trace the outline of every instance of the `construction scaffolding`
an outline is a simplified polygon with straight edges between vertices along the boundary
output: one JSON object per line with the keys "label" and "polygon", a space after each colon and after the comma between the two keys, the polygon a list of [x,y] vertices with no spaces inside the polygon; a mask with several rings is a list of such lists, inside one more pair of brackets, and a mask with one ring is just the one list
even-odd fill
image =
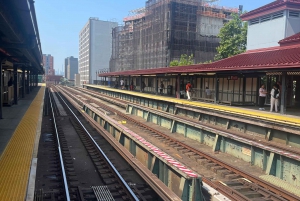
{"label": "construction scaffolding", "polygon": [[168,66],[171,60],[180,59],[181,54],[194,55],[195,63],[205,62],[213,59],[216,54],[216,48],[219,44],[219,40],[217,36],[221,28],[229,19],[232,12],[237,12],[237,10],[222,7],[212,6],[206,3],[202,3],[202,0],[147,0],[145,8],[136,10],[136,15],[130,16],[123,19],[125,25],[114,29],[113,32],[113,47],[110,65],[111,71],[116,71],[133,70],[155,68]]}

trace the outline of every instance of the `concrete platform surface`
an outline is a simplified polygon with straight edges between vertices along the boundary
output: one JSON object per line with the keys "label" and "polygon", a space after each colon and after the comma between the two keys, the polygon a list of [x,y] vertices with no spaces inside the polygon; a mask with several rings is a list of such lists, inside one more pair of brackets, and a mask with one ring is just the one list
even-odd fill
{"label": "concrete platform surface", "polygon": [[39,91],[40,87],[40,86],[35,88],[29,93],[31,94],[25,94],[25,98],[19,99],[18,103],[17,105],[13,105],[9,107],[3,107],[3,119],[0,119],[0,155],[1,155],[7,145],[13,134],[18,125],[29,107],[33,100],[36,96]]}

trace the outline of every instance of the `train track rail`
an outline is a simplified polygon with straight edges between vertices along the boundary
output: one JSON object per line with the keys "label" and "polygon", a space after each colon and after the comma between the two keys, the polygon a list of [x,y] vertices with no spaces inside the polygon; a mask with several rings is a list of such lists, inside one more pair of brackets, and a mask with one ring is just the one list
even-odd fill
{"label": "train track rail", "polygon": [[[51,151],[50,159],[52,164],[55,164],[53,168],[49,169],[51,173],[50,177],[52,177],[50,184],[51,191],[44,191],[42,188],[36,191],[35,196],[35,200],[74,200],[78,201],[91,200],[102,200],[105,196],[105,200],[157,200],[159,199],[153,190],[147,184],[139,183],[140,179],[132,179],[132,183],[125,180],[121,174],[133,174],[133,169],[128,169],[128,164],[124,164],[124,160],[120,161],[119,160],[112,162],[110,158],[118,158],[109,150],[111,146],[107,143],[103,143],[103,138],[95,139],[93,137],[85,126],[77,116],[76,112],[73,112],[72,107],[57,94],[54,90],[50,92],[47,88],[46,104],[44,114],[51,117],[50,121],[53,125],[50,130],[57,135],[46,134],[52,136],[46,140],[56,142],[46,152]],[[70,153],[69,148],[71,146],[66,139],[63,127],[62,119],[61,114],[64,119],[68,119],[78,135],[94,165],[94,167],[101,179],[101,186],[82,187],[80,184],[80,180],[75,170],[73,162],[75,159]],[[103,146],[107,153],[100,147],[99,143]],[[54,179],[57,183],[53,185]],[[46,174],[42,177],[48,177]]]}
{"label": "train track rail", "polygon": [[[250,137],[246,135],[241,134],[237,132],[230,131],[230,135],[231,134],[241,137],[245,139],[254,141],[259,143],[265,146],[267,146],[287,152],[292,153],[290,154],[300,155],[300,153],[299,149],[291,148],[287,146],[285,146],[279,145],[273,142],[265,141],[264,142],[264,138],[258,137],[258,139],[253,139],[253,137]],[[113,103],[125,109],[127,105],[130,104],[134,105],[136,103],[133,103],[123,100],[116,98],[111,97],[83,88],[76,88],[76,90],[78,90],[82,92],[103,100],[106,101]],[[204,124],[200,122],[193,119],[188,118],[181,116],[175,115],[176,117],[181,119],[185,121],[189,121],[206,127],[207,125]],[[216,129],[216,132],[220,131],[223,132],[229,132],[228,130],[220,128],[220,127],[212,125],[209,125],[210,128]],[[142,105],[138,104],[136,104],[140,106]]]}
{"label": "train track rail", "polygon": [[[229,182],[225,185],[221,182],[212,182],[210,179],[203,177],[203,181],[218,190],[225,195],[235,200],[257,200],[260,198],[266,200],[299,200],[299,197],[292,194],[255,176],[251,175],[246,172],[239,169],[227,163],[220,161],[214,157],[209,155],[194,148],[169,136],[131,117],[90,97],[83,94],[83,93],[76,90],[68,89],[72,90],[72,94],[65,89],[59,88],[69,95],[75,98],[74,94],[84,97],[86,99],[87,103],[91,102],[95,103],[105,110],[109,112],[114,113],[138,126],[149,134],[149,136],[155,137],[162,141],[167,145],[177,149],[182,153],[195,160],[202,161],[202,163],[209,164],[211,168],[215,171],[220,169],[225,170],[223,175],[231,175],[237,179],[233,182]],[[247,194],[243,193],[246,189],[253,191]],[[257,194],[261,195],[257,197],[256,198]]]}

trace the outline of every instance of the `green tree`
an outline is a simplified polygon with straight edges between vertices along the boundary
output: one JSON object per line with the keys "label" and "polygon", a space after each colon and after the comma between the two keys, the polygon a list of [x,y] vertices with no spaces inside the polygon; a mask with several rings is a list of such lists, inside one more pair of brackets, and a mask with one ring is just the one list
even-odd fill
{"label": "green tree", "polygon": [[178,61],[179,60],[174,60],[170,62],[170,67],[177,66],[185,66],[194,64],[193,58],[194,59],[193,55],[192,53],[189,57],[187,54],[182,54],[180,60]]}
{"label": "green tree", "polygon": [[247,37],[247,33],[248,25],[245,21],[243,23],[238,14],[234,13],[231,15],[233,19],[227,23],[222,27],[218,36],[220,39],[220,46],[216,48],[218,53],[215,57],[215,60],[218,60],[226,58],[242,53],[246,51]]}

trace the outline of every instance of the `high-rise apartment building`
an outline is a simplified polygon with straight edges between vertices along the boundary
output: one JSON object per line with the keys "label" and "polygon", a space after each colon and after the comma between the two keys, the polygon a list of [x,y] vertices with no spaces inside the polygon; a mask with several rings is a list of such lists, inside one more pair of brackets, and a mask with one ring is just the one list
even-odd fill
{"label": "high-rise apartment building", "polygon": [[45,75],[55,75],[55,71],[53,66],[54,64],[54,60],[53,56],[50,55],[52,54],[43,54],[43,63],[45,70]]}
{"label": "high-rise apartment building", "polygon": [[103,21],[96,18],[90,18],[86,24],[80,32],[79,37],[79,69],[80,79],[82,83],[94,83],[94,80],[96,80],[96,72],[101,71],[105,71],[105,69],[109,69],[109,61],[111,56],[112,44],[112,29],[119,25],[117,22]]}
{"label": "high-rise apartment building", "polygon": [[70,79],[68,80],[73,80],[75,79],[74,75],[77,74],[78,74],[78,58],[74,58],[72,55],[71,57],[67,57],[65,60],[65,78]]}
{"label": "high-rise apartment building", "polygon": [[212,60],[217,53],[216,48],[219,44],[219,39],[217,36],[224,24],[231,19],[231,13],[238,12],[238,8],[227,8],[205,3],[201,0],[147,0],[145,8],[134,10],[134,15],[124,18],[124,26],[116,27],[113,31],[112,56],[110,62],[110,71],[116,71],[133,70],[155,68],[169,66],[171,60],[180,59],[182,54],[193,55],[196,63]]}

